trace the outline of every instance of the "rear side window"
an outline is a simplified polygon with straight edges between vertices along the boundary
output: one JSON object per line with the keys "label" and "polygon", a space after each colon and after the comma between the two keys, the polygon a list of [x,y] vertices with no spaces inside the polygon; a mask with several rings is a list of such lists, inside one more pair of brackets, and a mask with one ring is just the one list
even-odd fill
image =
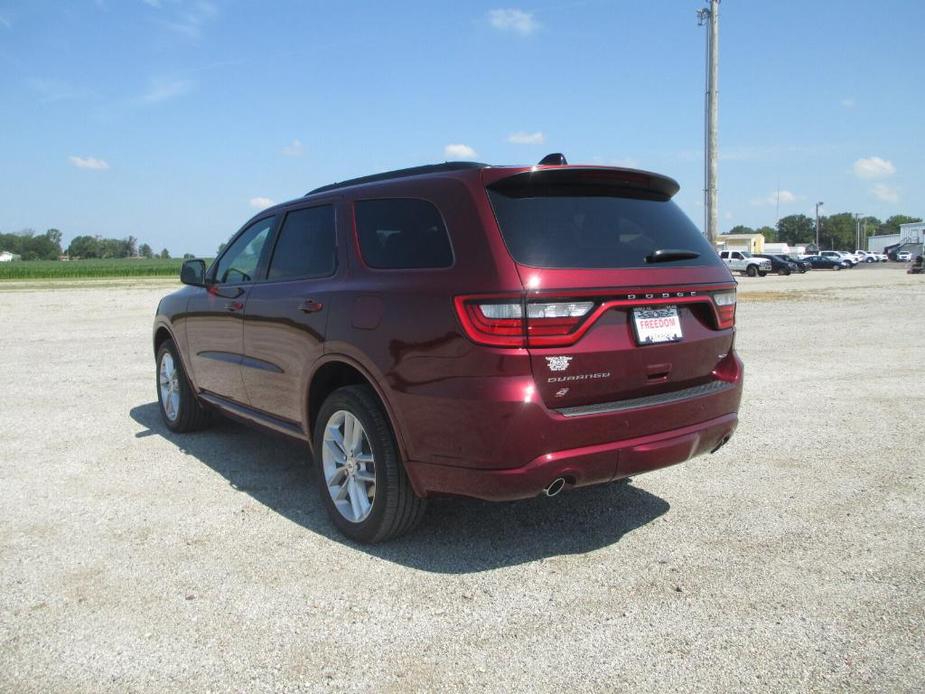
{"label": "rear side window", "polygon": [[436,207],[427,201],[415,199],[382,199],[355,202],[356,225],[360,248],[364,261],[369,267],[389,269],[408,268],[444,268],[453,265],[453,255],[447,231],[441,216]]}
{"label": "rear side window", "polygon": [[720,264],[719,257],[697,228],[671,200],[662,195],[571,183],[567,185],[519,183],[512,185],[503,180],[491,187],[488,192],[502,235],[512,257],[520,264],[545,268],[635,268],[647,266],[646,257],[660,249],[690,250],[699,253],[697,258],[676,260],[657,265],[663,268]]}
{"label": "rear side window", "polygon": [[292,211],[287,214],[283,223],[269,267],[268,279],[275,280],[331,276],[335,270],[335,231],[333,207],[329,205]]}

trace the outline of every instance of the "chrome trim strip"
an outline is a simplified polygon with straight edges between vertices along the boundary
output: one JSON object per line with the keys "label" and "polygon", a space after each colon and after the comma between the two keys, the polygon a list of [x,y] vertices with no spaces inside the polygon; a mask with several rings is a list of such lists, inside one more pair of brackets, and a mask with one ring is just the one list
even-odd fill
{"label": "chrome trim strip", "polygon": [[735,384],[719,380],[715,380],[708,383],[680,390],[635,398],[631,399],[564,408],[555,410],[559,414],[568,417],[610,413],[672,403],[718,393],[735,387]]}

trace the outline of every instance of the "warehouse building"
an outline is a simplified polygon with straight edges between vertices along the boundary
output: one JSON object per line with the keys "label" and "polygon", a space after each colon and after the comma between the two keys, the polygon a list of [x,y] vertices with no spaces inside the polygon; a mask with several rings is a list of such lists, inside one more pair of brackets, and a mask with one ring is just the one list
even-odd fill
{"label": "warehouse building", "polygon": [[900,225],[900,232],[897,234],[877,236],[868,236],[868,250],[877,253],[893,253],[906,250],[916,255],[922,253],[923,241],[925,241],[925,221]]}

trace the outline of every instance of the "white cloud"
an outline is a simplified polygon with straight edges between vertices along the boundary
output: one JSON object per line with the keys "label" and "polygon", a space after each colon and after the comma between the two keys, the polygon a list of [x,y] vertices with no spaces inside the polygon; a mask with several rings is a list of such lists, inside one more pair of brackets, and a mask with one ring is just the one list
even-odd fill
{"label": "white cloud", "polygon": [[725,212],[724,217],[727,220],[732,220],[734,217],[733,213],[729,211]]}
{"label": "white cloud", "polygon": [[873,186],[871,193],[877,198],[882,201],[893,203],[899,202],[899,195],[897,190],[885,184],[881,183]]}
{"label": "white cloud", "polygon": [[293,139],[290,144],[282,148],[281,152],[284,156],[295,157],[303,156],[304,151],[304,147],[302,143],[299,139]]}
{"label": "white cloud", "polygon": [[779,203],[783,205],[793,203],[804,198],[786,190],[781,190],[775,191],[763,197],[752,199],[750,204],[757,206],[775,206]]}
{"label": "white cloud", "polygon": [[856,176],[863,179],[869,179],[884,178],[893,175],[896,170],[894,165],[890,161],[877,157],[871,157],[859,159],[853,164],[853,170]]}
{"label": "white cloud", "polygon": [[444,147],[444,155],[449,160],[468,160],[473,159],[478,156],[476,151],[470,146],[463,144],[449,144]]}
{"label": "white cloud", "polygon": [[249,203],[251,207],[261,210],[272,206],[275,204],[273,200],[267,197],[260,196],[250,198]]}
{"label": "white cloud", "polygon": [[[173,32],[192,40],[196,40],[200,38],[203,26],[218,15],[218,9],[215,4],[207,0],[198,0],[190,2],[182,0],[172,3],[177,9],[173,10],[170,19],[156,20],[160,25]],[[168,11],[160,0],[142,0],[149,6],[158,10]]]}
{"label": "white cloud", "polygon": [[545,141],[545,135],[541,132],[527,133],[529,132],[520,131],[511,134],[507,137],[508,142],[515,144],[543,144]]}
{"label": "white cloud", "polygon": [[91,157],[69,156],[68,158],[72,165],[78,168],[94,170],[105,170],[110,168],[109,164],[104,160]]}
{"label": "white cloud", "polygon": [[511,31],[520,35],[525,36],[533,33],[541,26],[534,18],[532,14],[518,9],[495,9],[489,11],[488,16],[489,21],[492,27],[501,31]]}
{"label": "white cloud", "polygon": [[857,103],[853,97],[849,97],[841,100],[841,106],[847,109],[853,109]]}
{"label": "white cloud", "polygon": [[175,80],[171,81],[154,81],[146,92],[140,97],[140,101],[149,104],[159,103],[165,101],[187,94],[192,90],[194,83],[188,80]]}

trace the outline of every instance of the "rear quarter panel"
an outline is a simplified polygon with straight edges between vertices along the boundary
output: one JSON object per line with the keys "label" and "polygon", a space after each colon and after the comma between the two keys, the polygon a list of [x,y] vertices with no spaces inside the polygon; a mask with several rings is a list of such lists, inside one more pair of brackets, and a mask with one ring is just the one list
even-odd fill
{"label": "rear quarter panel", "polygon": [[[440,462],[465,456],[486,457],[495,446],[496,432],[486,431],[481,422],[468,421],[469,408],[480,399],[498,399],[492,389],[505,375],[531,379],[530,363],[524,349],[519,360],[506,349],[503,354],[472,344],[464,335],[456,317],[453,299],[456,295],[486,291],[521,292],[523,288],[510,257],[496,253],[498,249],[485,234],[484,210],[466,180],[448,178],[429,178],[413,185],[388,183],[363,187],[362,192],[348,197],[352,243],[348,243],[348,269],[342,290],[336,293],[329,320],[325,362],[341,354],[359,363],[375,378],[388,399],[399,426],[408,458]],[[415,198],[430,201],[441,212],[453,245],[454,265],[439,269],[375,269],[365,266],[358,246],[352,204],[358,200],[390,197]]]}

